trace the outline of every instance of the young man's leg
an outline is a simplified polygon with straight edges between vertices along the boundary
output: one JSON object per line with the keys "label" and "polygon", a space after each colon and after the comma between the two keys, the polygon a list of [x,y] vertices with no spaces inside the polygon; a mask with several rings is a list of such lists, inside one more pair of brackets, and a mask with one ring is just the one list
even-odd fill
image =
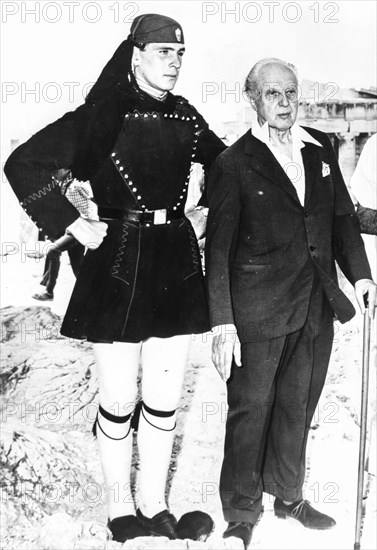
{"label": "young man's leg", "polygon": [[181,397],[185,370],[191,337],[186,335],[163,339],[151,338],[143,343],[142,350],[142,397],[143,403],[140,416],[138,430],[138,443],[140,459],[140,466],[137,497],[139,507],[143,515],[150,518],[167,508],[165,496],[167,476],[170,464],[172,448],[175,433],[176,413]]}
{"label": "young man's leg", "polygon": [[135,514],[135,508],[131,492],[130,477],[132,453],[131,415],[134,409],[137,395],[137,377],[140,358],[141,344],[113,342],[113,344],[99,343],[93,344],[93,348],[97,367],[99,387],[99,400],[100,408],[95,429],[99,447],[101,462],[107,489],[108,511],[108,516],[110,520],[118,517]]}

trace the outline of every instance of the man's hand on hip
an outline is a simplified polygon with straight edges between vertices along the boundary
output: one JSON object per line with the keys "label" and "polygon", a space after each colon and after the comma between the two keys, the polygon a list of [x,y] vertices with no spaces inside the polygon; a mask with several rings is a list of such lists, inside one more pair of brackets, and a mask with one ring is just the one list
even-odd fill
{"label": "man's hand on hip", "polygon": [[377,299],[376,284],[372,280],[368,279],[361,279],[355,283],[355,294],[362,314],[365,310],[364,297],[367,293],[368,303],[368,309],[370,318],[373,319],[374,317],[375,308],[377,307]]}
{"label": "man's hand on hip", "polygon": [[72,235],[75,239],[90,250],[95,250],[100,246],[107,232],[107,225],[105,222],[93,220],[87,220],[81,217],[80,217],[67,228],[67,233]]}
{"label": "man's hand on hip", "polygon": [[226,382],[230,376],[233,356],[237,366],[241,367],[241,352],[240,343],[235,325],[231,324],[226,324],[222,325],[218,325],[212,328],[213,339],[212,344],[212,360],[222,379]]}

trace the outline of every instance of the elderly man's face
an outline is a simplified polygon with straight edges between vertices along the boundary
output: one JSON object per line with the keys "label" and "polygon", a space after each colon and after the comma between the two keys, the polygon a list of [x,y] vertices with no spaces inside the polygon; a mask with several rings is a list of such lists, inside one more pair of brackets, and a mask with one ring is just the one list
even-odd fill
{"label": "elderly man's face", "polygon": [[182,59],[185,49],[183,45],[174,43],[150,43],[146,45],[144,52],[136,48],[134,49],[133,64],[137,69],[137,73],[151,86],[160,92],[169,91],[173,89],[177,81],[182,62]]}
{"label": "elderly man's face", "polygon": [[259,81],[258,85],[259,95],[252,103],[253,108],[257,111],[259,125],[263,125],[267,121],[270,127],[280,130],[288,130],[294,123],[297,117],[298,105],[298,84],[295,74],[289,68],[279,64],[271,63],[263,68],[259,76]]}

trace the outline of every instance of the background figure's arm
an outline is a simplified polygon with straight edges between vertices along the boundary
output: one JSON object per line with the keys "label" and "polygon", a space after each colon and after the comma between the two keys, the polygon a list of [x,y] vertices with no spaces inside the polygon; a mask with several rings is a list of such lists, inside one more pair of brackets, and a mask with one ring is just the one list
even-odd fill
{"label": "background figure's arm", "polygon": [[333,245],[334,256],[340,268],[349,281],[355,288],[355,295],[361,312],[364,312],[364,295],[368,293],[369,303],[369,313],[372,318],[374,313],[376,298],[376,287],[373,282],[370,268],[360,230],[360,224],[354,209],[354,206],[345,184],[337,161],[329,139],[326,137],[327,142],[326,145],[329,155],[334,184],[335,199],[334,210]]}
{"label": "background figure's arm", "polygon": [[325,145],[330,161],[330,165],[334,186],[335,199],[334,208],[333,239],[333,250],[334,256],[340,268],[349,281],[353,286],[359,279],[371,279],[372,277],[362,238],[360,232],[360,225],[353,204],[342,175],[329,138],[325,137]]}
{"label": "background figure's arm", "polygon": [[377,210],[371,208],[365,207],[358,203],[356,207],[356,213],[358,217],[360,223],[361,233],[372,235],[377,235]]}
{"label": "background figure's arm", "polygon": [[365,144],[360,156],[356,167],[351,179],[350,186],[356,207],[356,211],[360,224],[362,233],[373,235],[377,235],[377,141],[377,134],[374,134]]}

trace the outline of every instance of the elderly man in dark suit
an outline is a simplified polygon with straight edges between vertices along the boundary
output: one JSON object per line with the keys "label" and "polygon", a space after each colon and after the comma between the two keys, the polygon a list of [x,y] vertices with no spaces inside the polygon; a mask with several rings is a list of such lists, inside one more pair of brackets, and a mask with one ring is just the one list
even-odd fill
{"label": "elderly man in dark suit", "polygon": [[355,312],[353,305],[338,287],[335,260],[355,289],[357,300],[363,311],[363,296],[368,294],[370,314],[375,310],[376,292],[360,234],[359,224],[329,139],[323,132],[297,125],[298,93],[297,75],[294,66],[271,57],[257,63],[247,77],[245,89],[258,120],[252,129],[219,156],[212,171],[208,192],[210,211],[206,245],[208,293],[213,336],[213,360],[221,376],[227,383],[229,409],[226,427],[225,451],[220,486],[224,516],[229,525],[223,537],[235,536],[242,539],[246,548],[250,542],[253,528],[261,512],[263,490],[275,496],[274,509],[278,518],[293,517],[310,529],[327,529],[336,524],[334,520],[314,509],[303,497],[302,488],[305,477],[305,452],[309,427],[325,381],[332,344],[334,316],[343,323],[352,318]]}

